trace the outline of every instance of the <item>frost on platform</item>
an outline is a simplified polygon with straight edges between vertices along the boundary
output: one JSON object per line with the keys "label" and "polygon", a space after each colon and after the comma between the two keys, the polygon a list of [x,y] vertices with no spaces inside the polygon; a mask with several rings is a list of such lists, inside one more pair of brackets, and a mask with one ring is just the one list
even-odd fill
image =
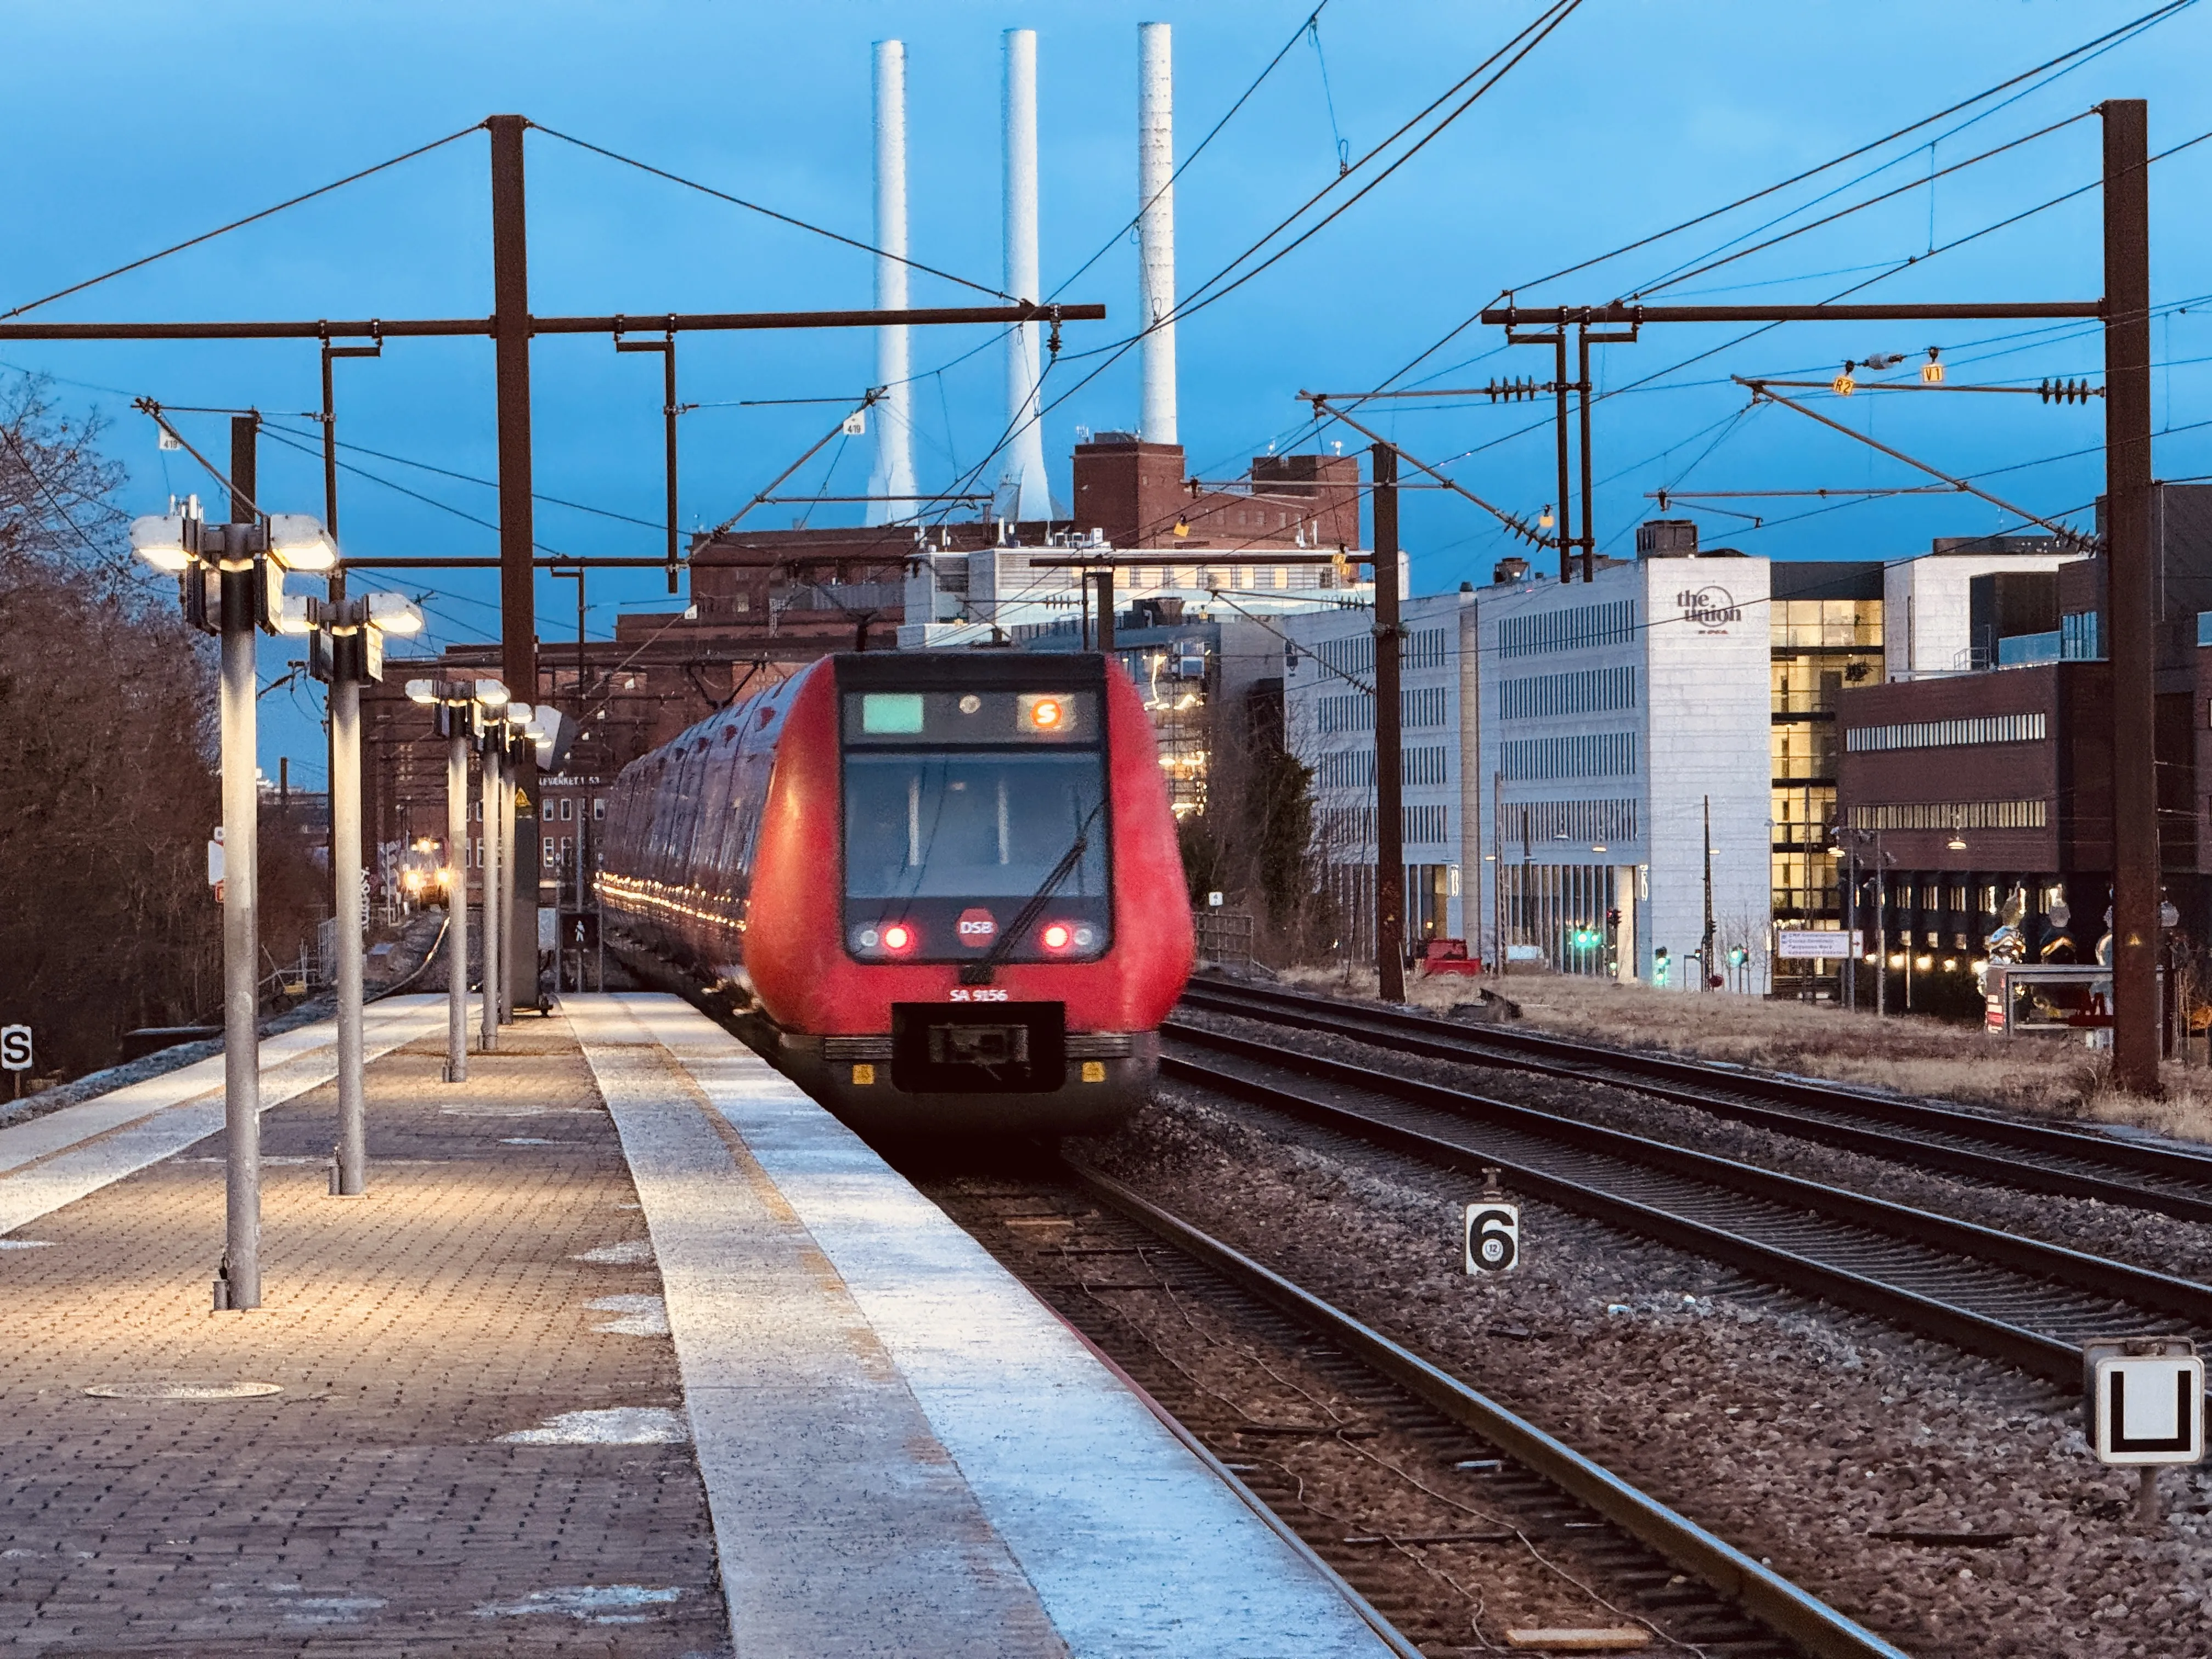
{"label": "frost on platform", "polygon": [[483,1604],[474,1610],[479,1618],[517,1617],[549,1614],[566,1616],[599,1625],[645,1623],[654,1609],[673,1604],[682,1593],[675,1587],[656,1588],[624,1584],[560,1587],[532,1593],[515,1602]]}
{"label": "frost on platform", "polygon": [[674,1409],[659,1407],[631,1407],[578,1411],[557,1414],[536,1428],[518,1431],[499,1437],[501,1443],[532,1444],[673,1444],[687,1443],[690,1437],[683,1415]]}
{"label": "frost on platform", "polygon": [[481,1118],[504,1118],[550,1115],[596,1115],[593,1109],[522,1103],[465,1103],[442,1106],[440,1109],[442,1115]]}
{"label": "frost on platform", "polygon": [[573,1260],[600,1265],[639,1265],[653,1261],[653,1250],[649,1241],[642,1238],[625,1240],[601,1246],[573,1256]]}
{"label": "frost on platform", "polygon": [[586,1305],[591,1310],[614,1313],[621,1317],[592,1328],[595,1333],[647,1336],[670,1335],[670,1326],[663,1297],[643,1294],[621,1294],[596,1299]]}

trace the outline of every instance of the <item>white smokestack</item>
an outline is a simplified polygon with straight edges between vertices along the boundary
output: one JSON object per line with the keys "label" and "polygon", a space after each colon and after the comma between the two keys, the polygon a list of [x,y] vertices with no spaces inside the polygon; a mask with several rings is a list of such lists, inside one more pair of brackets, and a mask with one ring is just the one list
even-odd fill
{"label": "white smokestack", "polygon": [[1171,29],[1165,22],[1140,23],[1139,166],[1140,291],[1139,319],[1151,329],[1143,340],[1141,438],[1149,442],[1177,443],[1175,331],[1171,318],[1175,307]]}
{"label": "white smokestack", "polygon": [[[1040,292],[1036,138],[1036,33],[1030,29],[1005,31],[1002,109],[1004,136],[1004,288],[1016,298],[1036,300]],[[1033,322],[1017,325],[1007,336],[1006,374],[1008,441],[1000,485],[1001,515],[1014,520],[1042,520],[1054,518],[1040,428],[1040,325]]]}
{"label": "white smokestack", "polygon": [[[873,50],[875,166],[875,244],[881,252],[875,263],[874,305],[880,309],[906,309],[908,305],[908,234],[905,128],[905,62],[903,44],[896,40],[876,42]],[[912,451],[909,331],[902,324],[878,330],[876,384],[886,390],[872,410],[876,436],[876,461],[868,493],[876,497],[912,496],[916,493]],[[869,503],[866,520],[874,526],[912,516],[916,501],[878,499]]]}

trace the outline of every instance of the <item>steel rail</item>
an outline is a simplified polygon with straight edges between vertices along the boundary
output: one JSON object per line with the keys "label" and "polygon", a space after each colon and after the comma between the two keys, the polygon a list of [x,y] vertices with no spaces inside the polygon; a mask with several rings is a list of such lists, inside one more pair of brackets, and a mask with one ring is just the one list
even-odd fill
{"label": "steel rail", "polygon": [[[1897,1097],[1493,1028],[1471,1029],[1442,1018],[1261,988],[1194,981],[1184,998],[1192,1007],[1300,1026],[1431,1058],[1624,1088],[1792,1136],[1992,1184],[2055,1196],[2090,1199],[2212,1223],[2212,1156],[2121,1141],[2063,1127],[1991,1116],[1931,1102]],[[1867,1119],[1911,1133],[1864,1127]],[[2147,1182],[2118,1178],[2123,1173],[2150,1177]]]}
{"label": "steel rail", "polygon": [[1464,1426],[1741,1607],[1747,1614],[1820,1659],[1907,1659],[1903,1650],[1437,1364],[1109,1177],[1071,1161],[1067,1168],[1089,1191],[1233,1284],[1338,1345],[1449,1419]]}
{"label": "steel rail", "polygon": [[[1565,1207],[1738,1268],[1767,1282],[1838,1303],[2069,1387],[2079,1382],[2081,1341],[2130,1327],[2168,1331],[2176,1319],[2212,1333],[2212,1287],[1504,1101],[1210,1032],[1170,1028],[1177,1048],[1194,1044],[1229,1058],[1228,1068],[1170,1050],[1161,1059],[1162,1075],[1217,1090],[1449,1168],[1509,1170],[1525,1189]],[[1287,1086],[1238,1066],[1289,1073],[1292,1080],[1356,1090],[1419,1115],[1409,1122]]]}

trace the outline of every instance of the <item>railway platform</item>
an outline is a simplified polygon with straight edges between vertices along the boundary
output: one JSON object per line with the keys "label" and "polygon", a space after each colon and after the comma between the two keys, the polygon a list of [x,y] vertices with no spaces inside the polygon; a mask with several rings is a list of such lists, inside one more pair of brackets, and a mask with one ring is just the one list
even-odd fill
{"label": "railway platform", "polygon": [[674,998],[571,996],[554,1018],[518,1021],[460,1085],[442,1083],[442,1000],[394,997],[369,1011],[370,1192],[330,1197],[325,1173],[336,1119],[329,1025],[264,1043],[264,1310],[214,1315],[208,1291],[223,1235],[220,1060],[0,1130],[0,1644],[32,1653],[829,1655],[1374,1656],[1392,1651],[1321,1569],[1253,1510],[1064,1325],[864,1145],[733,1038]]}

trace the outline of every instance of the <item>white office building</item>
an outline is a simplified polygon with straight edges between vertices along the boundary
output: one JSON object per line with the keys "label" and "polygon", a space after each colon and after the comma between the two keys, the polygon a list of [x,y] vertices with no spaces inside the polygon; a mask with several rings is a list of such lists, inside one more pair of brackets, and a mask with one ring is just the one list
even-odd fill
{"label": "white office building", "polygon": [[1984,644],[1979,654],[1972,636],[1970,594],[1973,578],[1995,573],[2055,572],[2061,565],[2083,556],[2080,549],[2064,547],[2055,536],[1936,538],[1929,554],[1888,564],[1884,572],[1885,678],[1899,680],[1964,672],[1997,665]]}
{"label": "white office building", "polygon": [[[1758,994],[1768,988],[1770,934],[1770,653],[1767,561],[1733,556],[1661,556],[1602,566],[1589,584],[1524,576],[1484,589],[1410,601],[1404,606],[1404,789],[1408,938],[1459,937],[1480,957],[1686,988],[1717,971],[1729,988]],[[1320,848],[1346,898],[1372,904],[1374,785],[1371,611],[1286,618],[1285,738],[1314,770]],[[1701,967],[1710,896],[1713,962]]]}
{"label": "white office building", "polygon": [[[1413,945],[1430,938],[1468,938],[1474,923],[1468,868],[1481,855],[1468,836],[1474,822],[1466,739],[1474,715],[1474,638],[1476,595],[1462,592],[1402,601],[1401,732],[1407,938]],[[1373,614],[1370,602],[1284,619],[1285,740],[1291,751],[1314,769],[1316,840],[1346,931],[1345,950],[1358,956],[1370,951],[1376,856]]]}

